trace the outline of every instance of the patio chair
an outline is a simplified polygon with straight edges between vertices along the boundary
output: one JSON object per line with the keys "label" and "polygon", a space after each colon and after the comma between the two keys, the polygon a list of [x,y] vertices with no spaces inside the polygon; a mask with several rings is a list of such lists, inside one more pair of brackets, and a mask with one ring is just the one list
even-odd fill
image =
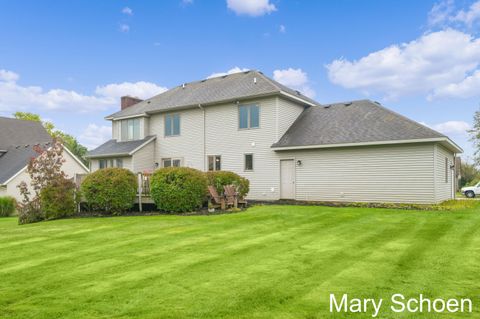
{"label": "patio chair", "polygon": [[226,206],[226,204],[225,197],[219,195],[215,187],[210,185],[208,188],[210,200],[210,202],[213,206],[217,208],[219,207],[223,210],[225,210]]}
{"label": "patio chair", "polygon": [[227,204],[227,205],[231,205],[236,208],[238,207],[238,194],[234,185],[228,185],[224,186],[224,192]]}
{"label": "patio chair", "polygon": [[234,185],[230,185],[224,187],[226,198],[227,196],[227,203],[229,197],[234,199],[234,206],[236,207],[239,205],[243,205],[245,208],[247,205],[247,200],[242,196],[240,194],[237,190],[236,186]]}

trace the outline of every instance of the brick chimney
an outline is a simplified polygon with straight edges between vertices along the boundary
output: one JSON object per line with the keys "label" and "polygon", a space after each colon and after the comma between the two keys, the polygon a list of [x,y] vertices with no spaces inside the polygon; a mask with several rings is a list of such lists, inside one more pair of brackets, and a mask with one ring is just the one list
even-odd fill
{"label": "brick chimney", "polygon": [[136,98],[135,97],[127,96],[122,96],[121,99],[121,110],[123,110],[144,100]]}

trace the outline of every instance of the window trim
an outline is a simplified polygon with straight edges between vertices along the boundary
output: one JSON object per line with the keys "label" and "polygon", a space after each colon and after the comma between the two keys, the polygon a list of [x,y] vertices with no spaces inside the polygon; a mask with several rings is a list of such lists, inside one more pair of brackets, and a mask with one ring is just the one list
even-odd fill
{"label": "window trim", "polygon": [[[221,171],[222,169],[222,156],[218,154],[214,154],[216,155],[207,155],[207,171]],[[209,163],[210,156],[211,158],[212,156],[214,160],[213,165],[213,170],[210,170]],[[217,156],[220,160],[220,169],[216,169],[216,160]]]}
{"label": "window trim", "polygon": [[[174,137],[181,136],[181,113],[168,113],[164,115],[164,137]],[[179,121],[178,134],[173,134],[174,132],[174,116],[177,115],[178,115]],[[170,118],[171,120],[171,127],[170,125],[171,133],[173,133],[169,135],[165,134],[167,133],[167,127],[166,122],[167,124],[167,118]]]}
{"label": "window trim", "polygon": [[[254,171],[254,154],[252,153],[244,153],[244,171],[246,172],[250,172]],[[247,156],[250,155],[251,155],[252,158],[251,163],[251,169],[247,169]]]}
{"label": "window trim", "polygon": [[[102,158],[98,159],[98,169],[113,168],[124,168],[123,162],[123,158],[121,157],[109,157],[107,158]],[[102,164],[100,163],[104,163],[104,165],[102,168]],[[118,165],[120,161],[121,165],[121,166]]]}
{"label": "window trim", "polygon": [[[132,118],[128,119],[120,120],[120,136],[119,140],[122,141],[127,141],[140,140],[142,137],[142,129],[141,118]],[[138,121],[138,138],[135,138],[135,121]],[[132,124],[132,138],[129,138],[129,122],[133,123]],[[126,137],[125,140],[123,134],[124,128],[124,126],[126,126]]]}
{"label": "window trim", "polygon": [[[181,157],[164,157],[166,158],[161,158],[161,168],[169,167],[183,167],[183,158]],[[164,166],[164,161],[166,160],[170,160],[171,164],[170,166]],[[173,162],[177,160],[181,161],[179,166],[174,166],[173,163]]]}
{"label": "window trim", "polygon": [[[237,126],[238,130],[245,130],[260,129],[261,127],[261,108],[259,103],[253,102],[255,103],[242,104],[238,105],[237,112],[237,118],[238,124]],[[255,105],[258,109],[258,126],[254,127],[251,127],[251,116],[250,107]],[[248,112],[247,113],[247,126],[249,127],[243,128],[240,127],[240,108],[243,107],[247,107]]]}

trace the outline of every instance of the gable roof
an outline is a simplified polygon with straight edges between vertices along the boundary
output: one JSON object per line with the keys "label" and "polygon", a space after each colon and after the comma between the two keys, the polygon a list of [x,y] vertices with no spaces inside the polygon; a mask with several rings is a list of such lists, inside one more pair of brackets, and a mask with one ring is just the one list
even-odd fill
{"label": "gable roof", "polygon": [[[0,186],[6,182],[24,168],[26,167],[31,158],[34,158],[39,155],[33,149],[33,145],[24,146],[10,146],[5,149],[6,153],[2,156],[0,156]],[[43,146],[47,146],[45,143]]]}
{"label": "gable roof", "polygon": [[148,136],[144,138],[145,139],[120,142],[118,143],[116,139],[112,139],[106,142],[95,149],[91,151],[89,151],[85,157],[90,158],[96,158],[114,156],[130,156],[143,147],[148,144],[157,138],[154,136]]}
{"label": "gable roof", "polygon": [[10,146],[28,145],[32,145],[40,143],[51,142],[52,138],[51,137],[40,122],[39,122],[2,117],[0,117],[0,149],[5,149]]}
{"label": "gable roof", "polygon": [[266,96],[277,94],[283,94],[300,101],[307,105],[317,105],[317,102],[305,96],[299,92],[291,89],[269,78],[259,71],[252,70],[188,83],[173,88],[167,91],[122,110],[106,117],[106,119],[115,119],[147,114],[181,108],[196,107],[200,104],[202,105],[222,102],[233,101],[250,97]]}
{"label": "gable roof", "polygon": [[411,141],[416,142],[431,140],[446,141],[454,145],[450,148],[457,152],[463,151],[442,134],[392,111],[375,102],[367,100],[356,101],[319,106],[313,106],[306,109],[302,113],[281,138],[278,142],[271,146],[276,150],[302,148],[310,148],[332,146],[343,146],[355,144],[388,144]]}
{"label": "gable roof", "polygon": [[[38,153],[33,150],[33,145],[39,145],[43,147],[47,147],[52,144],[53,139],[40,122],[1,117],[0,118],[0,185],[4,184],[28,165],[30,159],[38,156]],[[87,171],[88,170],[81,161],[76,158],[65,146],[65,151],[71,156]]]}

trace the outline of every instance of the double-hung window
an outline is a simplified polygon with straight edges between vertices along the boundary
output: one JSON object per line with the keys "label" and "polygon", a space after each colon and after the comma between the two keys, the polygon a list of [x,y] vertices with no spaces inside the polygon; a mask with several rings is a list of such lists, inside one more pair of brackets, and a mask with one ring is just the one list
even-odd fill
{"label": "double-hung window", "polygon": [[122,168],[123,166],[123,159],[121,158],[113,159],[115,158],[111,158],[109,159],[100,159],[99,162],[99,169],[102,169],[110,167],[115,167]]}
{"label": "double-hung window", "polygon": [[132,140],[136,140],[140,139],[140,119],[136,118],[137,119],[132,119],[122,120],[121,123],[121,140],[124,141]]}
{"label": "double-hung window", "polygon": [[241,105],[238,107],[239,117],[239,129],[243,129],[258,128],[259,126],[259,122],[260,110],[258,105],[252,104],[254,105]]}
{"label": "double-hung window", "polygon": [[180,114],[166,114],[165,117],[165,136],[176,136],[180,135]]}
{"label": "double-hung window", "polygon": [[102,160],[99,160],[99,168],[102,169],[107,168],[108,164],[107,166],[108,161],[104,159],[100,159]]}
{"label": "double-hung window", "polygon": [[221,156],[219,155],[212,155],[208,156],[208,170],[211,171],[217,171],[221,170]]}
{"label": "double-hung window", "polygon": [[244,157],[244,170],[247,171],[252,171],[253,169],[253,154],[245,154]]}
{"label": "double-hung window", "polygon": [[182,162],[181,158],[163,158],[162,161],[162,167],[178,167],[182,166]]}

